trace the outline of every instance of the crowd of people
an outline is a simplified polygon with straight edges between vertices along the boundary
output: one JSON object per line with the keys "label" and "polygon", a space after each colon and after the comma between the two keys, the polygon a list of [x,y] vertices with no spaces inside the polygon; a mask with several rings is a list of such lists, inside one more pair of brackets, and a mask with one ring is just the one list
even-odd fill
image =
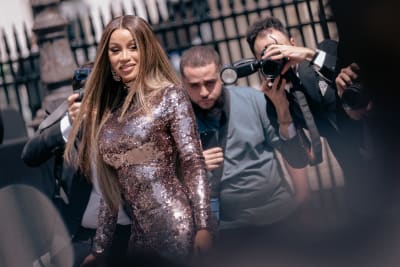
{"label": "crowd of people", "polygon": [[[65,110],[55,117],[51,110],[37,132],[25,145],[22,157],[29,166],[37,166],[55,157],[54,174],[59,190],[64,191],[67,199],[58,205],[71,235],[75,266],[174,266],[199,265],[219,261],[231,253],[235,260],[262,251],[273,257],[273,252],[296,251],[315,242],[303,216],[319,216],[305,211],[311,207],[307,168],[314,156],[306,132],[308,128],[297,92],[303,93],[319,134],[327,140],[344,173],[346,184],[346,203],[353,220],[344,233],[354,233],[360,224],[370,226],[379,218],[387,203],[387,183],[378,176],[375,157],[374,133],[368,120],[375,113],[372,99],[362,102],[341,101],[349,94],[350,88],[362,79],[360,67],[349,58],[342,62],[337,52],[338,42],[326,39],[315,49],[296,45],[281,21],[273,17],[260,18],[249,27],[246,38],[250,49],[258,60],[284,60],[285,64],[276,77],[264,76],[261,88],[223,85],[220,75],[222,64],[218,53],[212,46],[194,46],[184,51],[180,60],[180,74],[176,72],[148,23],[138,16],[124,15],[112,19],[104,29],[94,61],[77,69],[73,79],[73,90],[83,89],[67,98]],[[290,175],[290,184],[284,177],[275,151],[282,153],[284,166]],[[58,258],[56,253],[51,259],[55,264]],[[367,94],[359,89],[356,94]]]}

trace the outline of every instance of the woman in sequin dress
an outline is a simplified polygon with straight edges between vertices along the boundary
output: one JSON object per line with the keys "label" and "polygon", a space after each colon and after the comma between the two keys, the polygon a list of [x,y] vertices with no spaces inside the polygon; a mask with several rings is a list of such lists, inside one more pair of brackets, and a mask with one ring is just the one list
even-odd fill
{"label": "woman in sequin dress", "polygon": [[136,16],[126,15],[113,19],[105,28],[99,46],[91,76],[88,80],[82,106],[88,107],[76,118],[66,149],[65,155],[68,160],[72,160],[70,156],[74,139],[79,135],[81,139],[77,161],[83,171],[90,176],[90,162],[95,154],[100,187],[104,196],[100,209],[99,222],[93,254],[86,259],[87,263],[99,259],[112,240],[118,209],[123,198],[130,210],[133,222],[132,231],[128,250],[136,255],[149,255],[174,262],[184,262],[194,253],[209,249],[211,245],[211,214],[209,200],[209,185],[191,104],[164,52],[147,22]]}

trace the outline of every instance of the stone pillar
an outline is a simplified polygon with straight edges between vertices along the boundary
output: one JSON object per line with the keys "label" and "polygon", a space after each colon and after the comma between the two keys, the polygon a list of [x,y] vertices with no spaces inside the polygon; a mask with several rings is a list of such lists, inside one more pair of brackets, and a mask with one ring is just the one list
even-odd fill
{"label": "stone pillar", "polygon": [[60,0],[31,0],[31,4],[34,16],[33,31],[36,36],[37,43],[39,47],[40,61],[40,69],[41,81],[44,86],[42,105],[41,111],[37,115],[32,126],[39,123],[43,118],[44,110],[52,111],[72,93],[72,78],[76,65],[67,35],[66,27],[68,23],[62,16],[59,10],[59,6]]}

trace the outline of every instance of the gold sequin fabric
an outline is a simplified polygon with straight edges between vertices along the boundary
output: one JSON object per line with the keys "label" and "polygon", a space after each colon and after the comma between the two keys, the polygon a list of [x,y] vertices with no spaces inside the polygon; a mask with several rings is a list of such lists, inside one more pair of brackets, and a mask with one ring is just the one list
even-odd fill
{"label": "gold sequin fabric", "polygon": [[[150,250],[168,259],[179,260],[184,260],[192,253],[194,236],[197,229],[211,228],[211,213],[209,199],[210,189],[206,174],[205,164],[196,127],[194,115],[190,101],[184,89],[179,86],[170,86],[160,91],[151,101],[151,112],[147,113],[136,110],[133,104],[121,122],[117,120],[120,114],[119,109],[112,113],[102,128],[99,135],[99,151],[104,161],[115,169],[123,196],[132,211],[133,223],[129,247],[133,250]],[[105,248],[111,241],[116,222],[116,214],[112,214],[102,201],[99,218],[99,228],[96,235],[96,245]],[[177,163],[183,175],[177,175]]]}

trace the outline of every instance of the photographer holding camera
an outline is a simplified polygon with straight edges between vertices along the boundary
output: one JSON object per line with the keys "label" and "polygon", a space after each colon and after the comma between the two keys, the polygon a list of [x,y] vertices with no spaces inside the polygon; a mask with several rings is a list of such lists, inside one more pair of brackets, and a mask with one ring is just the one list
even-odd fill
{"label": "photographer holding camera", "polygon": [[[264,61],[284,61],[279,73],[284,76],[288,73],[294,73],[288,81],[293,85],[286,88],[292,114],[295,123],[298,127],[307,128],[303,114],[300,112],[298,100],[291,92],[298,90],[303,93],[307,101],[308,106],[320,135],[326,138],[335,157],[342,168],[345,178],[346,203],[349,208],[349,215],[351,220],[348,224],[363,222],[376,218],[384,202],[382,202],[384,193],[383,184],[378,179],[378,175],[372,161],[363,153],[365,145],[366,134],[364,120],[354,120],[360,117],[361,109],[365,113],[369,108],[368,95],[363,93],[361,98],[356,98],[353,94],[360,95],[360,90],[354,88],[349,88],[352,79],[356,78],[355,71],[358,67],[353,64],[342,70],[336,81],[339,89],[335,89],[336,66],[339,65],[336,57],[338,44],[331,40],[325,40],[318,45],[318,49],[313,49],[295,46],[294,39],[290,37],[282,22],[272,17],[268,17],[255,22],[249,29],[247,35],[247,41],[252,51],[257,58]],[[267,98],[267,101],[272,101],[273,92],[270,81],[267,76],[261,88]],[[269,109],[268,114],[272,122],[276,125],[276,111]]]}
{"label": "photographer holding camera", "polygon": [[[214,212],[220,219],[220,247],[226,250],[229,246],[230,255],[236,247],[241,253],[245,252],[241,244],[246,243],[251,244],[245,250],[263,249],[268,248],[279,249],[293,243],[286,238],[293,238],[290,227],[300,227],[297,207],[309,201],[309,191],[305,167],[308,163],[301,141],[293,124],[288,108],[289,104],[283,93],[286,82],[284,78],[277,78],[273,84],[273,104],[278,108],[279,129],[275,131],[267,116],[265,99],[262,93],[251,87],[224,87],[220,77],[221,63],[219,55],[212,47],[196,46],[185,51],[181,57],[180,68],[183,84],[191,100],[196,117],[198,130],[202,138],[203,153],[210,179],[212,204],[214,203]],[[275,149],[279,150],[288,164],[288,169],[294,188],[294,193],[280,171]],[[218,214],[218,200],[220,205]]]}
{"label": "photographer holding camera", "polygon": [[[370,91],[364,82],[360,68],[357,63],[353,62],[342,68],[336,78],[335,81],[338,96],[340,100],[339,103],[347,115],[351,122],[359,126],[360,130],[358,136],[353,136],[359,139],[359,157],[362,161],[362,162],[369,165],[368,171],[373,171],[377,166],[373,164],[376,160],[375,156],[376,152],[376,144],[379,128],[375,123],[378,119],[375,111],[373,102]],[[375,186],[374,190],[379,190],[384,194],[383,189],[377,186],[382,186],[385,181],[381,178],[381,183]],[[374,176],[380,176],[377,172]],[[361,182],[365,183],[365,180]]]}
{"label": "photographer holding camera", "polygon": [[[253,53],[257,59],[262,61],[264,65],[271,65],[275,68],[260,68],[264,81],[261,88],[269,100],[272,81],[275,75],[281,75],[288,78],[288,85],[286,89],[289,102],[293,103],[298,102],[291,92],[298,90],[303,92],[307,100],[308,106],[314,117],[315,122],[321,135],[324,136],[329,135],[331,131],[337,127],[335,124],[336,96],[335,89],[331,84],[336,74],[336,55],[337,43],[332,40],[326,40],[318,45],[319,49],[314,49],[296,46],[294,39],[290,37],[287,30],[279,19],[272,17],[268,17],[254,22],[247,31],[247,41]],[[291,105],[291,110],[294,121],[297,125],[307,128],[304,122],[303,117],[299,109],[296,109],[296,105]],[[276,120],[276,112],[270,109],[268,112],[273,121]],[[274,75],[265,72],[271,72],[270,69],[274,69]]]}

